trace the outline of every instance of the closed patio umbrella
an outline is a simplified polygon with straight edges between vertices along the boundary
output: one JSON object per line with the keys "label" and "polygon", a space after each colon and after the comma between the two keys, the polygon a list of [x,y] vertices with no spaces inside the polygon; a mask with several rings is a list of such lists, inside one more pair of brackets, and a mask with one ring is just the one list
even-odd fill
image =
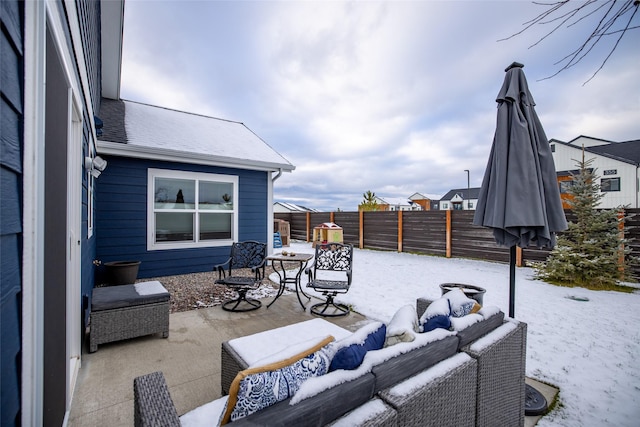
{"label": "closed patio umbrella", "polygon": [[473,224],[493,229],[494,237],[498,245],[510,248],[510,273],[509,316],[514,318],[515,294],[515,245],[525,248],[534,243],[539,248],[553,248],[556,242],[555,233],[567,229],[567,224],[561,201],[551,149],[543,128],[534,108],[535,104],[527,83],[521,64],[515,62],[507,68],[504,82],[496,100],[498,107],[496,129],[490,155],[480,191]]}

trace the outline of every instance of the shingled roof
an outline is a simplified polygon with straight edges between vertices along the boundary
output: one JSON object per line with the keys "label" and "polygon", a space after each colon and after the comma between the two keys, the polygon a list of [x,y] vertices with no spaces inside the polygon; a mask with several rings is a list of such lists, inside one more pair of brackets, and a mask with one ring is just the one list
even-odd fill
{"label": "shingled roof", "polygon": [[291,171],[296,168],[292,164],[242,123],[124,100],[114,100],[103,98],[99,116],[103,123],[102,134],[98,139],[98,153],[143,158],[151,158],[198,164],[207,164],[249,169],[274,171],[278,170]]}

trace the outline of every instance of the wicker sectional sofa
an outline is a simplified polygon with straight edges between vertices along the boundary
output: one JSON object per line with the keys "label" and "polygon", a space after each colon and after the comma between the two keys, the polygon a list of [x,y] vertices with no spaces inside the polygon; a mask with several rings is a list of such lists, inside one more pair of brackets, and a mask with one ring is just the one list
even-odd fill
{"label": "wicker sectional sofa", "polygon": [[[437,330],[418,335],[413,342],[403,342],[367,353],[361,367],[355,370],[350,378],[336,371],[317,377],[308,379],[297,393],[302,395],[304,386],[313,382],[325,382],[325,387],[299,399],[297,395],[230,423],[235,426],[287,426],[291,425],[322,426],[516,426],[524,426],[526,324],[505,318],[500,311],[460,331]],[[172,402],[164,378],[159,371],[134,379],[135,426],[180,425],[199,417],[189,417],[193,412],[222,407],[225,396],[179,418]],[[257,335],[223,343],[221,353],[222,361],[221,383],[223,394],[229,391],[231,377],[252,364],[243,359],[241,344],[261,338]],[[431,302],[420,298],[416,303],[419,316]],[[278,335],[292,335],[286,326]],[[210,423],[215,424],[218,420],[211,416]],[[210,414],[221,413],[211,409]]]}

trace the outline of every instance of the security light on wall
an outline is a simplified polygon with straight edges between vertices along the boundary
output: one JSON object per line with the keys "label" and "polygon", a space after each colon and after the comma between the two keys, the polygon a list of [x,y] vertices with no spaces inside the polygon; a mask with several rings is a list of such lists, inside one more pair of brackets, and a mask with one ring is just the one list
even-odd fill
{"label": "security light on wall", "polygon": [[106,169],[107,165],[107,161],[98,156],[92,159],[91,157],[85,157],[85,168],[90,172],[93,177],[98,178],[102,172]]}

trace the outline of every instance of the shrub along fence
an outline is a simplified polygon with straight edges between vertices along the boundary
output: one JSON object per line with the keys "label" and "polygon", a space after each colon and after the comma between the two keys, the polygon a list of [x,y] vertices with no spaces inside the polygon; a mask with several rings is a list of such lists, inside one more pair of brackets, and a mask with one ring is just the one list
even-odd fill
{"label": "shrub along fence", "polygon": [[[498,246],[494,241],[492,230],[472,224],[474,211],[439,211],[330,212],[275,213],[273,217],[290,222],[290,239],[311,242],[314,227],[325,222],[334,222],[343,228],[343,241],[363,249],[387,250],[450,257],[458,257],[503,262],[509,262],[509,249]],[[628,209],[625,213],[632,217],[624,224],[627,231],[627,238],[631,239],[632,255],[640,257],[640,214],[640,209]],[[520,266],[525,265],[527,261],[544,261],[550,251],[532,246],[524,249],[518,248],[516,264]],[[634,268],[635,277],[640,277],[640,265]],[[574,218],[571,211],[565,211],[569,222]]]}

